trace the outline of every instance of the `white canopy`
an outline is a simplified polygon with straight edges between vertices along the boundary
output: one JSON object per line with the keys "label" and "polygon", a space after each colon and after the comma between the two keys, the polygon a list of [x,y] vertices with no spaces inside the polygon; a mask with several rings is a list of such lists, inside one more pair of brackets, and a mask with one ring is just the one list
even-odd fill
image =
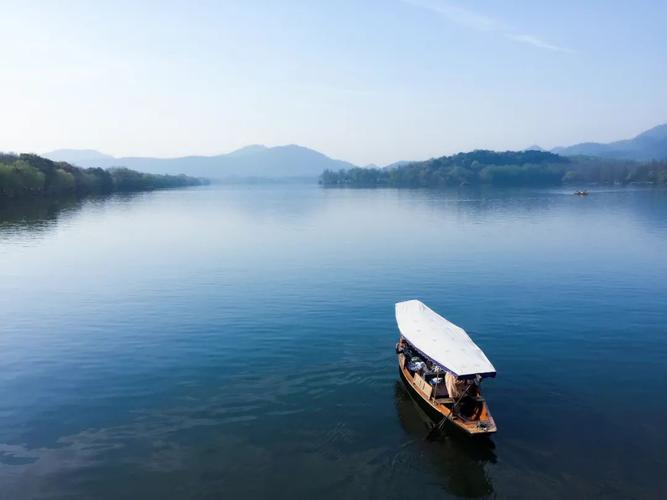
{"label": "white canopy", "polygon": [[459,377],[469,376],[479,374],[483,376],[495,376],[495,369],[480,348],[474,343],[463,329],[455,325],[436,313],[417,299],[397,303],[395,307],[396,318],[401,335],[415,348],[421,353],[448,371]]}

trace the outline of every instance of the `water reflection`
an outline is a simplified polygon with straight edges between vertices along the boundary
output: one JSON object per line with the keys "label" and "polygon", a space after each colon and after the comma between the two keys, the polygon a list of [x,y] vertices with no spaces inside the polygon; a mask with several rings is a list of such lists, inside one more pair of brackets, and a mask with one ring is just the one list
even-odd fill
{"label": "water reflection", "polygon": [[9,238],[18,233],[28,231],[37,233],[44,232],[55,226],[62,217],[77,211],[81,208],[83,202],[75,198],[59,199],[38,199],[0,204],[0,239]]}
{"label": "water reflection", "polygon": [[51,230],[65,225],[78,215],[87,211],[92,213],[104,209],[108,204],[125,205],[130,205],[140,199],[149,196],[154,193],[121,193],[110,195],[93,196],[82,199],[74,197],[56,199],[40,198],[0,203],[0,242],[9,241],[14,243],[22,241],[21,235],[31,238],[41,235],[45,235]]}
{"label": "water reflection", "polygon": [[445,482],[441,485],[449,492],[458,496],[473,497],[492,495],[495,491],[486,470],[487,464],[496,462],[493,440],[486,438],[476,439],[463,435],[459,430],[445,428],[439,439],[432,441],[425,441],[431,421],[412,399],[401,381],[395,383],[395,404],[401,426],[414,440],[414,445],[422,448],[420,455],[426,458],[434,469],[434,476],[440,478]]}

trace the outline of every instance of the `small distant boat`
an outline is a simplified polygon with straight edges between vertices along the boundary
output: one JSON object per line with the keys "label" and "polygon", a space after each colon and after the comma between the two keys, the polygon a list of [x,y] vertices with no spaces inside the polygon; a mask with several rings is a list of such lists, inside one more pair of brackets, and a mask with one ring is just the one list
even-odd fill
{"label": "small distant boat", "polygon": [[586,191],[576,191],[574,194],[578,196],[588,196],[589,193]]}
{"label": "small distant boat", "polygon": [[396,346],[400,375],[411,396],[437,425],[433,429],[442,429],[447,422],[471,435],[486,435],[496,432],[496,424],[490,413],[485,399],[481,396],[480,385],[483,378],[495,376],[496,370],[484,354],[463,329],[443,318],[418,300],[410,300],[395,304],[396,319],[401,336]]}

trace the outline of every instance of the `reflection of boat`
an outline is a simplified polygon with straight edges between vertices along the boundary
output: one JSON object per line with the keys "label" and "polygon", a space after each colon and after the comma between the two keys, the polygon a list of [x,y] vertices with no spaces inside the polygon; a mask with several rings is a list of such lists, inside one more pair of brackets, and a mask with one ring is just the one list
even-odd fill
{"label": "reflection of boat", "polygon": [[451,323],[417,300],[396,303],[396,318],[401,335],[397,348],[400,375],[409,392],[430,418],[440,423],[450,422],[460,429],[472,435],[486,435],[496,432],[496,425],[480,392],[481,378],[495,376],[495,368],[463,329]]}
{"label": "reflection of boat", "polygon": [[578,196],[588,196],[589,193],[586,191],[576,191],[574,194]]}
{"label": "reflection of boat", "polygon": [[442,434],[437,446],[432,446],[423,440],[425,427],[433,421],[414,403],[414,397],[409,394],[404,384],[397,379],[394,390],[395,405],[401,427],[411,439],[402,446],[396,460],[401,462],[400,476],[409,481],[413,478],[405,474],[409,469],[423,471],[425,467],[433,467],[435,473],[430,479],[450,494],[459,497],[488,497],[493,495],[494,491],[493,483],[487,472],[487,465],[497,463],[497,458],[494,451],[495,446],[491,438],[469,439],[467,435],[454,429]]}

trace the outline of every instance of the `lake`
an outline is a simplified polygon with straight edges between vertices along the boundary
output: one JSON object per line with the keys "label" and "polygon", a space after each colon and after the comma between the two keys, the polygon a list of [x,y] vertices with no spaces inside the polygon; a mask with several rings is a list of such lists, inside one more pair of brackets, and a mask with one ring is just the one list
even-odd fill
{"label": "lake", "polygon": [[[570,190],[477,190],[465,191],[329,189],[306,185],[222,185],[0,210],[0,499],[55,498],[400,498],[495,497],[502,498],[660,498],[667,487],[667,246],[667,191],[654,189],[599,189],[586,198],[573,196]],[[496,367],[499,374],[482,385],[499,430],[490,442],[479,442],[448,430],[438,442],[425,441],[427,423],[400,383],[394,348],[398,336],[393,303],[415,297],[466,329]]]}

